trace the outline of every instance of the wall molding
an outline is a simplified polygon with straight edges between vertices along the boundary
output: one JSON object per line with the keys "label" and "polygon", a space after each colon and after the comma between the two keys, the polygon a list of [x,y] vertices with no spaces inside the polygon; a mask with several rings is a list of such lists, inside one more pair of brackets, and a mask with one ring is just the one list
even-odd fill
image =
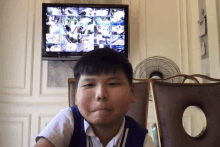
{"label": "wall molding", "polygon": [[192,134],[191,126],[192,128],[191,121],[191,116],[189,115],[184,115],[183,117],[182,124],[183,122],[183,126],[186,130],[188,134],[189,133],[191,136]]}
{"label": "wall molding", "polygon": [[[30,145],[30,135],[31,119],[31,115],[29,114],[4,114],[0,113],[0,125],[6,123],[8,124],[6,125],[15,124],[21,124],[22,135],[20,136],[21,142],[21,147],[29,147]],[[6,137],[11,139],[10,140],[12,140],[14,139],[10,137],[12,136],[10,136]],[[9,141],[9,140],[5,140],[5,141]],[[10,129],[11,128],[7,129],[10,130]],[[14,132],[9,132],[12,133]],[[16,138],[15,140],[17,140]]]}
{"label": "wall molding", "polygon": [[42,72],[41,87],[40,94],[43,95],[62,95],[67,96],[68,94],[68,87],[48,87],[47,82],[48,84],[48,61],[42,61]]}
{"label": "wall molding", "polygon": [[38,133],[40,133],[47,125],[55,116],[53,115],[39,115],[38,120]]}
{"label": "wall molding", "polygon": [[207,18],[207,26],[208,34],[209,50],[210,72],[210,76],[213,78],[220,78],[220,59],[219,42],[218,25],[218,13],[217,9],[218,5],[216,4],[218,4],[216,0],[210,0],[212,1],[206,0]]}
{"label": "wall molding", "polygon": [[189,67],[188,47],[188,35],[187,22],[188,24],[187,17],[187,12],[186,1],[188,0],[178,0],[179,16],[179,31],[180,35],[179,36],[180,52],[180,59],[181,67],[180,65],[181,73],[184,74],[189,74]]}
{"label": "wall molding", "polygon": [[[24,71],[24,78],[23,80],[24,82],[22,87],[11,86],[9,87],[5,86],[1,86],[0,88],[0,92],[1,94],[20,95],[31,95],[32,71],[32,65],[33,59],[32,54],[34,41],[33,43],[33,39],[34,40],[32,36],[33,36],[34,32],[33,33],[34,27],[33,28],[34,20],[34,11],[33,7],[36,7],[35,1],[33,0],[27,0],[26,6],[27,4],[27,19],[25,23],[26,23],[26,36],[24,36],[25,40],[25,46],[24,50],[25,53],[24,58],[25,56]],[[20,75],[16,75],[16,72],[15,75],[18,79]]]}

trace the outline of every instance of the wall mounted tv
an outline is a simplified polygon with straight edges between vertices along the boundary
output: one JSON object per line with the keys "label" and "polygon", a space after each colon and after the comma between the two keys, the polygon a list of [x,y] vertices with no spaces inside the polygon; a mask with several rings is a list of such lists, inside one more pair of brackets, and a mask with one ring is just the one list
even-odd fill
{"label": "wall mounted tv", "polygon": [[122,53],[126,57],[128,57],[128,5],[117,5],[95,4],[61,4],[43,3],[42,6],[42,60],[78,60],[81,56],[94,49],[108,47],[112,49]]}

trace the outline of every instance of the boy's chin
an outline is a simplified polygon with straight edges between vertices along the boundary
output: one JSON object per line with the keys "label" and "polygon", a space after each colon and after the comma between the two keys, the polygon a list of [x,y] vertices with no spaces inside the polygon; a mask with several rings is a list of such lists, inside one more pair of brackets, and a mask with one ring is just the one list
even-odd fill
{"label": "boy's chin", "polygon": [[112,121],[100,120],[93,120],[90,122],[91,126],[101,126],[99,127],[104,126],[102,127],[108,126],[112,126],[113,124],[113,122]]}
{"label": "boy's chin", "polygon": [[91,117],[91,119],[86,119],[87,121],[93,125],[108,126],[113,125],[120,122],[121,119],[122,121],[123,117],[119,118],[117,118],[106,115],[106,116]]}

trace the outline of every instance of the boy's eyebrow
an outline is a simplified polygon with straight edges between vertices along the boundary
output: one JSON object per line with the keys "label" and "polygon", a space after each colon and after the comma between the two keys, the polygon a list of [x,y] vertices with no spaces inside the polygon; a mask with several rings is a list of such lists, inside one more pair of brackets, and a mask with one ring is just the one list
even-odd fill
{"label": "boy's eyebrow", "polygon": [[[121,77],[117,76],[114,76],[107,79],[108,80],[121,80]],[[95,81],[95,78],[86,78],[82,80],[82,82],[93,81]]]}
{"label": "boy's eyebrow", "polygon": [[92,78],[86,78],[81,81],[83,82],[90,81],[94,81],[96,79]]}

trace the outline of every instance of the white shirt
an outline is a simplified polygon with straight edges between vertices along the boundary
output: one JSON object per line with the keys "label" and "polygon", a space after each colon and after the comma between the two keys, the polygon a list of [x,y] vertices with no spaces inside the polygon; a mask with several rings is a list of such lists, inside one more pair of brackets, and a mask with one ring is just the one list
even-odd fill
{"label": "white shirt", "polygon": [[[84,119],[84,127],[87,138],[87,147],[93,146],[91,147],[103,147],[98,137],[95,135],[93,130],[89,123]],[[125,122],[125,118],[124,118],[121,126],[118,133],[117,134],[108,144],[106,147],[112,147],[117,145],[117,147],[121,146],[120,145],[121,139],[123,134]]]}
{"label": "white shirt", "polygon": [[[67,108],[60,110],[60,111],[47,125],[40,134],[38,134],[36,138],[36,142],[42,137],[46,138],[56,147],[67,147],[69,146],[74,129],[74,120],[71,108]],[[103,147],[99,139],[94,133],[91,126],[90,126],[88,122],[84,119],[84,127],[87,138],[87,147],[90,143],[91,144],[95,147]],[[120,145],[121,140],[124,129],[125,121],[125,117],[121,126],[116,136],[110,141],[106,147],[113,147],[113,145],[117,145],[117,147]],[[152,138],[147,134],[145,138],[144,144],[143,147],[156,147],[156,146],[152,140]]]}

